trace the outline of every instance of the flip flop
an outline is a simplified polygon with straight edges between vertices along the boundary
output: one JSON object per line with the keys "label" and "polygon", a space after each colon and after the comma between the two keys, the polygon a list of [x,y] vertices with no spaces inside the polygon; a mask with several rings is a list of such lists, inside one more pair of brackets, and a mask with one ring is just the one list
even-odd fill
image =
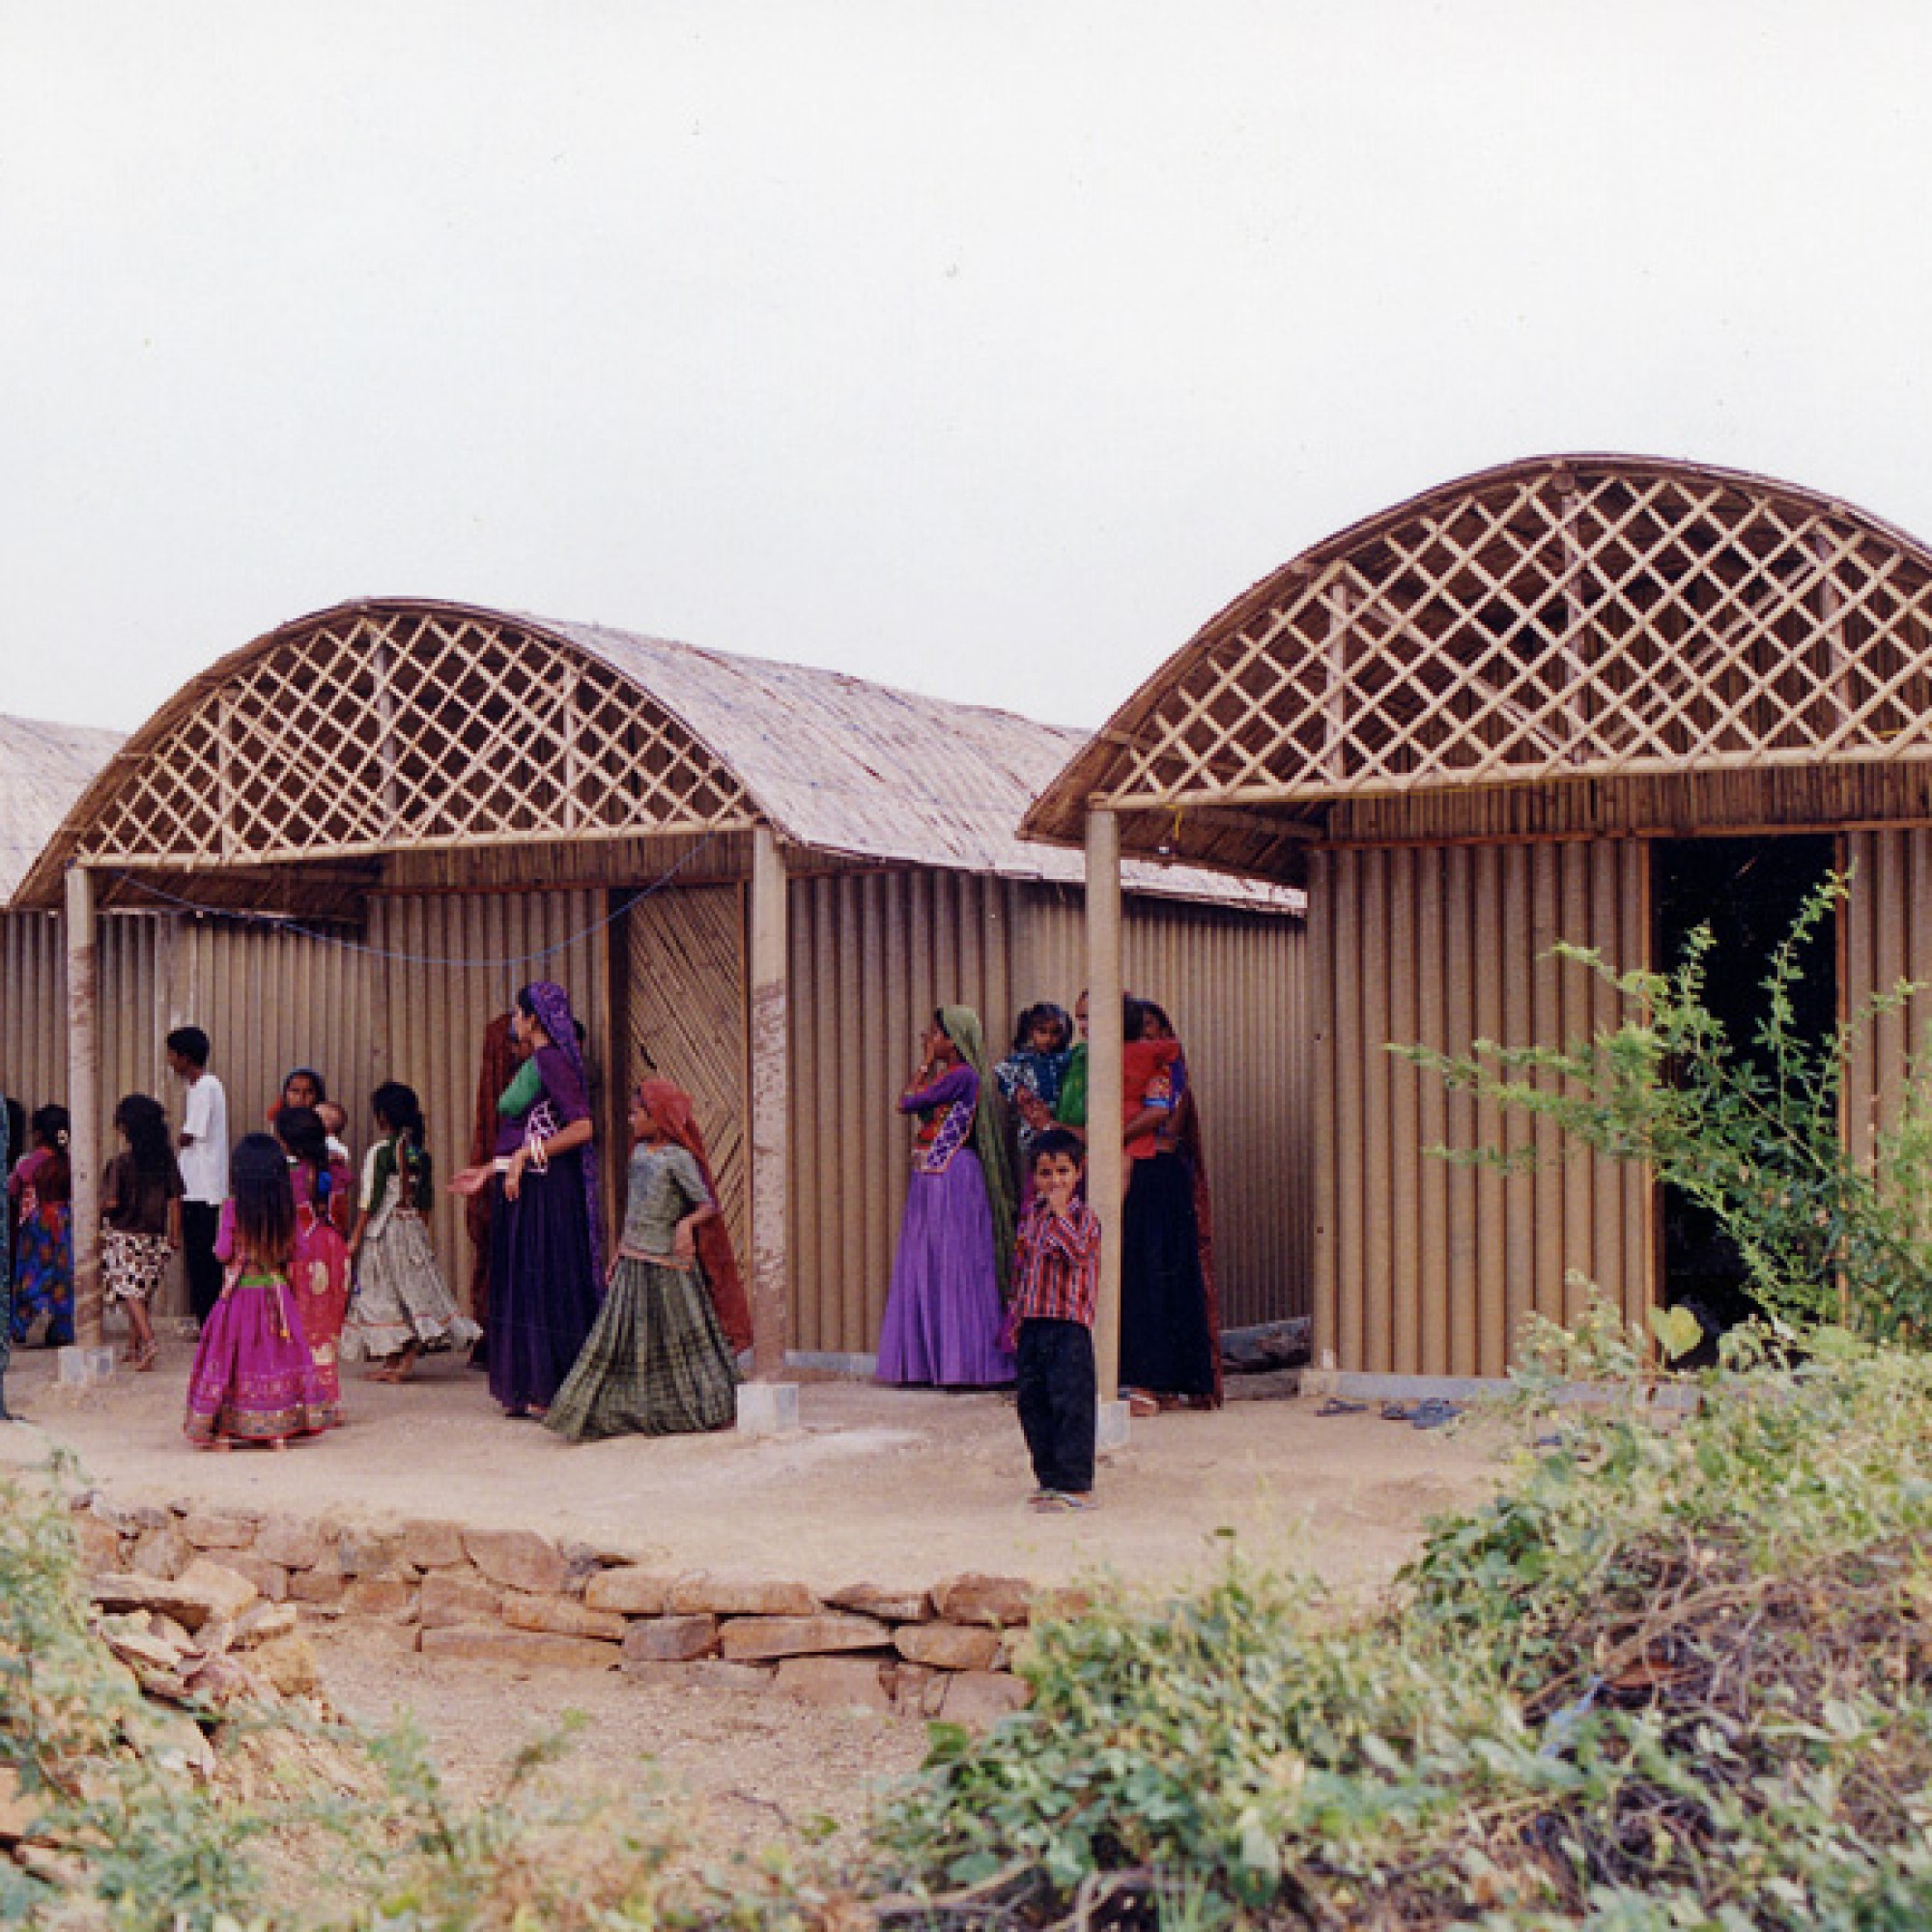
{"label": "flip flop", "polygon": [[1410,1419],[1412,1427],[1421,1430],[1439,1428],[1454,1420],[1461,1412],[1460,1406],[1445,1399],[1432,1398],[1417,1405]]}
{"label": "flip flop", "polygon": [[1071,1498],[1063,1492],[1046,1492],[1030,1499],[1029,1507],[1034,1513],[1042,1514],[1065,1513],[1077,1507]]}
{"label": "flip flop", "polygon": [[1366,1404],[1349,1401],[1338,1397],[1330,1397],[1321,1405],[1315,1413],[1321,1418],[1362,1413],[1366,1411]]}
{"label": "flip flop", "polygon": [[1398,1401],[1390,1401],[1383,1404],[1379,1411],[1381,1419],[1393,1422],[1411,1422],[1417,1410],[1413,1406]]}

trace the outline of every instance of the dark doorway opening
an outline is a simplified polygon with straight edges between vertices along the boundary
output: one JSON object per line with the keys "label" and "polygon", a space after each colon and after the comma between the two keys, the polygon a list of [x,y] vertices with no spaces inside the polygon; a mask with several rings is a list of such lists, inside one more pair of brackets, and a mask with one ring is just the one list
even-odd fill
{"label": "dark doorway opening", "polygon": [[[1787,937],[1806,897],[1822,884],[1837,863],[1836,840],[1827,834],[1750,838],[1708,838],[1658,841],[1652,847],[1653,961],[1664,972],[1678,964],[1687,938],[1700,925],[1710,926],[1715,944],[1707,957],[1706,1005],[1724,1027],[1734,1052],[1763,1059],[1755,1038],[1766,1013],[1764,982],[1776,948]],[[1715,1359],[1717,1335],[1755,1312],[1742,1258],[1709,1211],[1667,1185],[1661,1188],[1662,1300],[1666,1306],[1691,1306],[1705,1331],[1705,1345],[1682,1362]],[[1817,929],[1801,962],[1803,976],[1795,994],[1797,1027],[1805,1037],[1823,1039],[1838,1020],[1836,931],[1829,919]]]}

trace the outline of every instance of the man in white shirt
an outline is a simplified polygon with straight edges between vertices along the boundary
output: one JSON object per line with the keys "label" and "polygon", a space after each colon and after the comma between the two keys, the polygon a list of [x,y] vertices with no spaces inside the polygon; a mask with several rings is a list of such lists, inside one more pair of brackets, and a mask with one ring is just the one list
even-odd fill
{"label": "man in white shirt", "polygon": [[182,1226],[185,1264],[191,1309],[197,1321],[206,1321],[220,1297],[223,1268],[214,1254],[221,1206],[228,1196],[229,1143],[225,1093],[218,1079],[206,1068],[211,1049],[207,1034],[190,1025],[171,1032],[165,1040],[167,1065],[186,1085],[185,1119],[180,1136],[179,1165],[184,1184]]}

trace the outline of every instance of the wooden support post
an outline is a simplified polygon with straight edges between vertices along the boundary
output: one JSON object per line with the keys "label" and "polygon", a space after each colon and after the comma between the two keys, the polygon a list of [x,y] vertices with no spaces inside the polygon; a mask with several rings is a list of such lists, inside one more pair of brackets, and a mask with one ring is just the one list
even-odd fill
{"label": "wooden support post", "polygon": [[753,832],[751,899],[750,963],[752,1307],[753,1330],[753,1377],[761,1382],[783,1378],[789,1341],[790,1292],[787,1217],[789,1099],[786,877],[782,857],[772,830],[761,824]]}
{"label": "wooden support post", "polygon": [[1122,1098],[1123,1082],[1122,910],[1119,821],[1115,811],[1089,805],[1086,823],[1085,876],[1086,886],[1087,994],[1089,1006],[1088,1113],[1088,1198],[1102,1224],[1103,1236],[1094,1340],[1099,1396],[1104,1408],[1118,1398],[1121,1302],[1123,1168]]}
{"label": "wooden support post", "polygon": [[72,864],[66,870],[66,951],[69,1019],[69,1088],[71,1239],[73,1253],[76,1342],[82,1350],[99,1350],[103,1339],[99,1250],[99,1184],[101,1127],[99,1103],[99,1045],[96,918],[94,877],[84,865]]}

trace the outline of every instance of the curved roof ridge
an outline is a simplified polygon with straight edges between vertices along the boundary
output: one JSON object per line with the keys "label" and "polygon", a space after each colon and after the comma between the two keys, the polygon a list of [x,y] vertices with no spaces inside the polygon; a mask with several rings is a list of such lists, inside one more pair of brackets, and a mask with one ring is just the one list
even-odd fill
{"label": "curved roof ridge", "polygon": [[[115,802],[175,733],[204,728],[214,693],[249,691],[248,672],[286,647],[319,639],[337,652],[352,649],[357,624],[440,623],[441,672],[465,624],[505,639],[525,638],[597,668],[589,682],[599,713],[591,772],[650,785],[638,760],[666,743],[661,726],[647,726],[653,743],[639,750],[612,708],[612,693],[628,688],[716,767],[715,795],[731,794],[788,843],[861,862],[924,865],[1023,879],[1078,880],[1079,864],[1018,839],[1016,826],[1028,803],[1081,741],[1077,730],[872,682],[850,673],[732,654],[597,624],[558,620],[447,600],[376,596],[344,601],[278,625],[192,676],[123,745],[64,816],[20,888],[21,902],[55,903],[60,869],[85,843],[90,826],[110,824]],[[1137,890],[1238,903],[1276,904],[1276,895],[1197,873],[1138,867]],[[194,867],[302,862],[302,852],[258,843],[213,857],[215,835],[203,824]],[[386,843],[359,824],[330,850],[370,853],[411,845],[407,836]],[[582,774],[526,780],[526,798],[582,784]],[[424,633],[405,632],[396,665],[412,664]],[[648,827],[606,827],[598,820],[582,837],[627,836]],[[448,844],[465,842],[461,828],[434,841]],[[535,822],[528,838],[560,837]]]}
{"label": "curved roof ridge", "polygon": [[1022,834],[1070,843],[1088,797],[1105,794],[1126,810],[1268,804],[1304,814],[1344,795],[1721,765],[1932,754],[1927,711],[1898,690],[1920,658],[1932,675],[1932,552],[1919,539],[1837,497],[1752,472],[1653,456],[1580,452],[1524,457],[1440,483],[1321,538],[1233,599],[1136,689],[1031,804]]}

